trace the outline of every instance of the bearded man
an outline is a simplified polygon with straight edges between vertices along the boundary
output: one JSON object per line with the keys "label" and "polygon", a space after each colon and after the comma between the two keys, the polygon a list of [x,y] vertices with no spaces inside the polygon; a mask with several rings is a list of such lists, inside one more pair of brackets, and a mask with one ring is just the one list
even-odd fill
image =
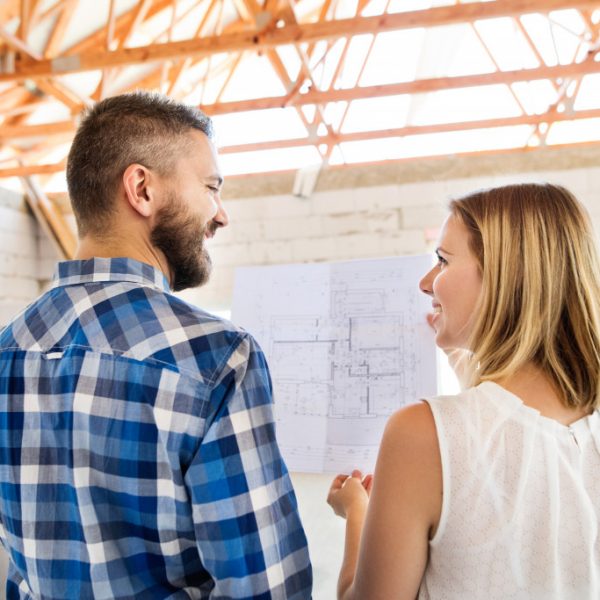
{"label": "bearded man", "polygon": [[9,555],[7,598],[113,599],[210,598],[261,599],[310,598],[312,578],[305,535],[298,515],[295,495],[275,439],[270,378],[264,356],[251,336],[231,324],[179,299],[171,292],[203,284],[208,278],[212,266],[203,242],[229,223],[220,195],[222,183],[209,119],[198,110],[154,94],[138,93],[103,99],[83,117],[66,164],[69,192],[78,228],[79,244],[75,260],[59,263],[52,287],[0,332],[0,538]]}

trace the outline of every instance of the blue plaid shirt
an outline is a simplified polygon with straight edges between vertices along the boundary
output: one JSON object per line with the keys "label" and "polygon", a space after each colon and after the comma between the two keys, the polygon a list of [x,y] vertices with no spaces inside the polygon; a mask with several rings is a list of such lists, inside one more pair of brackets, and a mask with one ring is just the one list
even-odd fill
{"label": "blue plaid shirt", "polygon": [[0,539],[10,555],[7,598],[81,599],[240,598],[255,599],[310,598],[312,579],[305,535],[299,519],[294,492],[275,439],[271,384],[265,359],[252,337],[223,320],[199,310],[171,294],[162,272],[129,258],[60,262],[53,287],[0,332]]}

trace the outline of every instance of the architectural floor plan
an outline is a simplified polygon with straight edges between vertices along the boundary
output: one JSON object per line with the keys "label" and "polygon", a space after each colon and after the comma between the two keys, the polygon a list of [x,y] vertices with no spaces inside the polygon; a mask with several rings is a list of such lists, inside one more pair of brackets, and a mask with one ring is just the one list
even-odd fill
{"label": "architectural floor plan", "polygon": [[274,384],[278,440],[290,470],[314,472],[345,472],[352,468],[373,469],[378,447],[386,420],[398,407],[436,393],[436,356],[432,333],[424,319],[431,302],[418,289],[419,278],[432,266],[429,255],[373,260],[360,260],[337,263],[242,268],[237,271],[232,315],[233,321],[254,335],[267,356]]}

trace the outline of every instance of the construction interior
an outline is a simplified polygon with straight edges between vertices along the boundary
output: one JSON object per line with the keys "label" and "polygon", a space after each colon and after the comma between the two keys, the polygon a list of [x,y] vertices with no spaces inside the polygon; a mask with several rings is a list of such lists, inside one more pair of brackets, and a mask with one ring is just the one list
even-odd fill
{"label": "construction interior", "polygon": [[[223,196],[232,224],[210,241],[215,273],[206,288],[184,292],[184,298],[226,316],[230,310],[234,272],[238,266],[342,260],[430,252],[450,197],[482,187],[516,181],[546,180],[566,185],[585,203],[598,229],[600,217],[600,0],[5,0],[0,3],[0,327],[47,287],[57,260],[73,257],[78,242],[65,182],[66,157],[82,111],[103,98],[139,89],[155,90],[200,108],[213,118],[225,182]],[[323,480],[297,475],[298,489],[313,547],[318,600],[333,597],[340,553],[331,550],[331,538],[341,549],[342,524],[324,518]]]}

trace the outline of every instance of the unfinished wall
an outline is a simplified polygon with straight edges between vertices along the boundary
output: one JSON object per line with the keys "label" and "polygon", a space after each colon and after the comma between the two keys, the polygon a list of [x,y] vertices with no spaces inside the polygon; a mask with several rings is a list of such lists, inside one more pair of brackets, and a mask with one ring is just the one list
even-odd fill
{"label": "unfinished wall", "polygon": [[291,195],[264,196],[225,200],[231,223],[228,228],[219,231],[208,246],[215,266],[211,280],[204,288],[183,293],[187,300],[210,309],[225,310],[230,308],[235,268],[239,266],[354,259],[429,252],[444,218],[448,199],[480,188],[525,181],[547,181],[564,185],[574,193],[587,207],[600,231],[600,167],[484,176],[436,181],[402,183],[315,192],[309,199],[297,198]]}
{"label": "unfinished wall", "polygon": [[28,213],[22,195],[12,191],[0,189],[0,327],[6,323],[36,297],[39,293],[38,272],[38,229],[34,218]]}

